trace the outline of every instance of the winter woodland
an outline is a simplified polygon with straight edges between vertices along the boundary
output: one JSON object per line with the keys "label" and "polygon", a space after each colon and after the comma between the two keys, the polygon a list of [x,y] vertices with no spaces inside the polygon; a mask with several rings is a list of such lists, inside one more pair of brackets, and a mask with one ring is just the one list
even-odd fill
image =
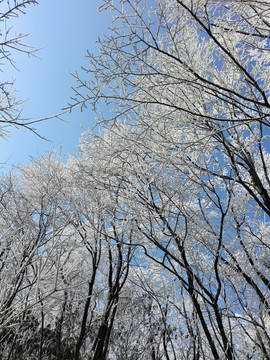
{"label": "winter woodland", "polygon": [[[266,0],[148,0],[104,0],[100,11],[112,11],[113,19],[110,27],[99,40],[100,52],[96,54],[87,53],[88,64],[83,73],[74,73],[73,95],[67,109],[78,107],[98,117],[96,129],[82,133],[78,153],[70,156],[65,163],[56,152],[51,152],[7,175],[2,175],[0,183],[0,358],[4,360],[167,360],[270,359],[270,120],[270,2]],[[16,102],[7,97],[6,84],[1,84],[1,122],[19,122]],[[1,56],[6,58],[5,44],[1,44]],[[10,15],[1,13],[0,21]],[[19,38],[14,40],[16,46],[21,45]],[[24,1],[26,6],[36,1]]]}

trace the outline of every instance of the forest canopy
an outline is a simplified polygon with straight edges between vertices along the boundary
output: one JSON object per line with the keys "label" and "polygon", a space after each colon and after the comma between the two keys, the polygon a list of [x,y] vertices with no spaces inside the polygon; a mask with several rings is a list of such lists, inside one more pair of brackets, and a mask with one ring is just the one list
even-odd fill
{"label": "forest canopy", "polygon": [[113,21],[105,35],[99,39],[100,54],[87,53],[88,64],[83,73],[73,73],[75,83],[69,109],[80,106],[83,111],[93,110],[98,118],[97,128],[82,133],[78,154],[71,154],[66,164],[54,150],[20,168],[16,174],[2,175],[0,189],[0,221],[1,237],[0,260],[0,352],[2,360],[121,360],[270,359],[270,184],[269,119],[270,5],[268,1],[166,0],[139,1],[131,0],[120,1],[104,0],[100,10],[113,12]]}

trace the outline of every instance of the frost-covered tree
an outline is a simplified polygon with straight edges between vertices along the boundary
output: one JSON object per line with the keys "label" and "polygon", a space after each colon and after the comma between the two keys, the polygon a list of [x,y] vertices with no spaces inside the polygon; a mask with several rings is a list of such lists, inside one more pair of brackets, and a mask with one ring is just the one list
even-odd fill
{"label": "frost-covered tree", "polygon": [[2,176],[1,201],[1,283],[0,306],[0,354],[2,359],[35,359],[39,357],[50,360],[85,359],[90,356],[94,359],[103,359],[107,357],[110,340],[122,290],[127,280],[131,260],[133,256],[133,232],[121,225],[122,221],[116,219],[113,204],[108,198],[110,194],[93,186],[92,180],[85,172],[85,165],[72,158],[68,165],[63,164],[58,156],[53,152],[40,159],[34,160],[28,165],[21,168],[18,175]]}
{"label": "frost-covered tree", "polygon": [[[173,275],[178,285],[177,296],[186,304],[185,309],[179,307],[179,314],[185,314],[187,326],[184,331],[192,343],[193,351],[177,353],[177,357],[188,358],[234,359],[239,358],[269,358],[269,251],[269,218],[270,212],[269,181],[269,20],[270,12],[269,3],[262,1],[185,1],[175,0],[146,2],[129,0],[117,2],[104,0],[103,8],[112,10],[115,15],[109,34],[100,39],[100,56],[88,54],[90,66],[84,70],[95,77],[93,81],[75,74],[78,84],[72,105],[93,106],[98,115],[103,132],[100,136],[84,134],[80,153],[92,163],[90,173],[101,187],[110,191],[119,210],[119,217],[126,220],[138,235],[136,242],[148,258]],[[104,103],[111,111],[101,110]]]}
{"label": "frost-covered tree", "polygon": [[[44,313],[57,305],[57,297],[64,292],[64,278],[67,272],[71,277],[72,260],[70,256],[71,251],[75,246],[71,233],[68,232],[67,225],[61,218],[61,210],[59,206],[59,187],[61,175],[62,164],[49,158],[46,163],[46,179],[35,164],[30,165],[21,175],[20,180],[16,175],[2,176],[1,185],[1,198],[0,202],[1,212],[1,270],[0,321],[0,344],[1,358],[17,359],[26,358],[29,353],[34,355],[33,349],[42,348],[43,329],[48,322],[47,317],[44,323]],[[39,337],[37,331],[41,327],[41,337]],[[33,172],[37,175],[33,179]]]}
{"label": "frost-covered tree", "polygon": [[129,360],[270,359],[270,276],[269,119],[269,95],[268,68],[270,7],[263,1],[170,0],[156,1],[108,1],[103,1],[103,8],[113,10],[115,17],[109,34],[100,39],[100,56],[88,55],[90,64],[85,73],[94,75],[94,79],[82,78],[75,74],[78,85],[72,105],[94,106],[100,122],[100,134],[88,131],[83,134],[78,155],[71,156],[65,165],[54,152],[21,168],[19,175],[2,176],[0,192],[1,251],[0,256],[0,354],[2,359],[85,360],[125,359]]}
{"label": "frost-covered tree", "polygon": [[5,67],[7,66],[12,67],[16,72],[21,66],[15,62],[16,52],[24,53],[28,56],[36,56],[37,49],[35,49],[27,44],[26,40],[27,34],[23,34],[20,29],[16,29],[16,18],[25,14],[29,6],[38,4],[38,0],[23,0],[19,1],[15,0],[0,0],[0,58],[1,62],[0,67],[1,76],[0,87],[0,138],[6,138],[9,134],[9,130],[11,126],[18,128],[23,128],[32,131],[37,134],[33,125],[39,120],[24,119],[22,112],[24,107],[24,100],[18,98],[15,93],[16,89],[15,81],[11,79],[7,79],[5,75]]}

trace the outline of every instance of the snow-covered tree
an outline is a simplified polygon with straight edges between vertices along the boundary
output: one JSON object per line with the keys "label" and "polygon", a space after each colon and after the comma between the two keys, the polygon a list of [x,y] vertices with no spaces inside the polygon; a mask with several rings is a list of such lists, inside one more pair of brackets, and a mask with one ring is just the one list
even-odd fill
{"label": "snow-covered tree", "polygon": [[3,359],[33,359],[41,356],[45,359],[82,359],[91,355],[93,359],[106,358],[119,301],[120,294],[126,282],[133,253],[133,234],[115,218],[115,210],[108,201],[108,192],[97,190],[85,172],[85,166],[72,158],[68,165],[63,164],[58,156],[53,152],[21,168],[18,175],[3,176],[1,194],[1,255],[0,334],[0,354]]}
{"label": "snow-covered tree", "polygon": [[79,154],[71,156],[66,164],[53,152],[21,168],[18,175],[2,176],[0,195],[1,252],[0,257],[0,353],[2,359],[89,360],[125,359],[129,360],[270,359],[270,272],[269,121],[269,24],[270,8],[266,1],[166,0],[161,1],[103,0],[103,9],[112,9],[115,15],[109,34],[100,39],[100,56],[89,55],[89,68],[84,69],[95,78],[82,78],[77,74],[78,87],[71,105],[93,106],[100,120],[100,133],[87,131],[82,135]]}
{"label": "snow-covered tree", "polygon": [[[186,314],[186,323],[192,323],[192,329],[186,328],[186,333],[194,337],[196,346],[195,353],[176,355],[185,358],[203,357],[215,359],[254,358],[269,358],[269,265],[267,259],[269,255],[269,217],[270,213],[269,180],[269,34],[269,3],[261,1],[189,1],[171,0],[150,2],[129,0],[118,1],[104,1],[103,8],[111,9],[115,15],[110,33],[100,39],[100,56],[88,54],[90,66],[84,70],[95,78],[92,82],[74,73],[78,83],[72,105],[93,106],[97,113],[103,131],[100,136],[86,133],[82,139],[81,154],[91,162],[90,173],[101,187],[110,191],[119,209],[119,217],[126,220],[137,234],[136,242],[148,258],[173,275],[179,287],[177,294],[188,306],[178,312]],[[107,104],[110,111],[100,109]],[[196,317],[196,322],[189,321]]]}
{"label": "snow-covered tree", "polygon": [[[36,49],[28,45],[25,41],[27,34],[23,34],[18,30],[14,30],[14,19],[25,14],[28,6],[38,4],[37,0],[23,0],[19,1],[13,0],[0,0],[0,56],[1,62],[0,69],[1,73],[5,73],[5,66],[12,66],[15,70],[19,70],[19,66],[14,59],[14,53],[18,52],[23,53],[29,56],[35,56]],[[10,79],[5,79],[4,75],[0,82],[0,138],[5,138],[9,133],[10,126],[14,126],[18,128],[22,127],[35,132],[33,125],[37,120],[27,120],[23,118],[22,111],[24,107],[24,101],[18,98],[15,94],[15,87],[14,80]]]}

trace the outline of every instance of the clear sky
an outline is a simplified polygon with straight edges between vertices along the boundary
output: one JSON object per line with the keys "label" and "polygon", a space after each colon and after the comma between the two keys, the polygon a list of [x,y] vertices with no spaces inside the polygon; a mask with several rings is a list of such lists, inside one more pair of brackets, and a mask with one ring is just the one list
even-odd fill
{"label": "clear sky", "polygon": [[[75,86],[75,80],[67,73],[80,69],[81,65],[88,64],[85,56],[87,48],[94,53],[98,52],[98,46],[95,42],[100,35],[105,32],[111,21],[111,12],[98,12],[98,7],[102,4],[101,0],[40,0],[38,6],[28,6],[26,15],[20,15],[17,19],[13,19],[11,23],[17,33],[29,33],[26,43],[35,47],[42,48],[37,54],[41,59],[30,58],[15,52],[13,56],[20,71],[19,72],[9,66],[3,67],[2,80],[16,79],[14,87],[18,90],[17,97],[23,99],[28,99],[23,115],[35,119],[59,113],[67,104],[72,93],[71,86]],[[58,151],[62,145],[62,154],[75,152],[83,129],[92,128],[96,121],[94,113],[89,109],[82,113],[78,110],[64,117],[69,123],[62,122],[54,119],[36,125],[38,132],[52,142],[43,141],[32,133],[20,130],[12,129],[10,138],[6,141],[1,140],[1,163],[7,160],[9,164],[29,162],[29,156],[37,156],[54,147]]]}

